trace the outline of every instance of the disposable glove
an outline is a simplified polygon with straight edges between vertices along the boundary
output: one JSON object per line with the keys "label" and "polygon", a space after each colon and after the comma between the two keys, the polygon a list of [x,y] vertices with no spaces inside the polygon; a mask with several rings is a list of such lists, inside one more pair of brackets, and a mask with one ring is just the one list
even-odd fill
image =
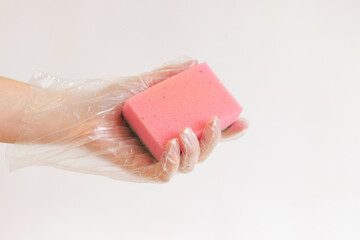
{"label": "disposable glove", "polygon": [[178,172],[188,173],[192,171],[198,162],[203,162],[210,154],[220,139],[227,139],[239,137],[248,126],[247,120],[241,118],[225,130],[221,132],[219,119],[215,116],[210,119],[204,128],[200,140],[197,139],[191,128],[185,128],[179,134],[179,138],[172,139],[168,142],[160,160],[156,162],[129,128],[121,116],[122,106],[128,98],[168,78],[197,64],[196,60],[182,57],[150,72],[144,73],[138,76],[118,78],[104,79],[69,80],[38,72],[34,74],[30,80],[32,96],[24,112],[23,124],[15,144],[7,149],[8,167],[13,170],[28,166],[49,166],[84,173],[101,175],[120,180],[140,182],[167,182]]}

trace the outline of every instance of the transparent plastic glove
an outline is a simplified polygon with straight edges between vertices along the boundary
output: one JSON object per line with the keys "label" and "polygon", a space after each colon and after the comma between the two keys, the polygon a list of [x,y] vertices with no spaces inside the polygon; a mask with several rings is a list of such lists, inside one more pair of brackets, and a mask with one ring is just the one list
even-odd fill
{"label": "transparent plastic glove", "polygon": [[101,175],[121,180],[141,182],[167,182],[178,172],[186,173],[192,171],[197,163],[205,160],[221,138],[231,137],[240,133],[247,128],[247,121],[240,119],[221,133],[219,119],[215,116],[209,121],[204,128],[200,141],[197,139],[191,128],[186,128],[179,133],[179,138],[170,140],[158,163],[154,160],[134,134],[130,130],[121,116],[122,107],[126,99],[180,72],[197,64],[197,61],[187,58],[180,58],[152,71],[138,76],[108,79],[72,80],[64,79],[41,73],[35,73],[29,82],[32,87],[32,97],[24,112],[23,127],[19,131],[19,135],[15,144],[8,147],[7,153],[8,167],[13,170],[28,166],[50,166],[78,172]]}

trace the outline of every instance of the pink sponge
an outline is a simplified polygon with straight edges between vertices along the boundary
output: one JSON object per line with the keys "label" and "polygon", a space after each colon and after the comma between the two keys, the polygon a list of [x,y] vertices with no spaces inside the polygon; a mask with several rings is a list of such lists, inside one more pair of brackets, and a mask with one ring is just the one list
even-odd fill
{"label": "pink sponge", "polygon": [[204,127],[207,121],[213,116],[217,115],[220,119],[221,129],[224,129],[236,121],[242,110],[241,106],[237,102],[216,76],[206,63],[202,63],[180,73],[158,84],[151,87],[127,100],[123,108],[122,114],[132,129],[138,136],[142,142],[154,157],[159,161],[168,141],[179,136],[179,132],[186,127],[191,127],[198,138],[200,138]]}

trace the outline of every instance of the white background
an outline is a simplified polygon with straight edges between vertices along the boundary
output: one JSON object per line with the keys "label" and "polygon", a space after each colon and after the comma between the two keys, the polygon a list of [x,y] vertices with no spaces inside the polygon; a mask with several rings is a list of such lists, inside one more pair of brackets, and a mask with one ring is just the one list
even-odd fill
{"label": "white background", "polygon": [[37,0],[0,0],[0,75],[26,82],[35,69],[69,78],[89,78],[133,75],[151,69],[168,60],[183,55],[193,56],[209,64],[245,109],[242,115],[250,120],[251,126],[246,136],[234,142],[220,143],[206,163],[197,166],[194,172],[188,175],[177,175],[170,183],[161,185],[130,183],[43,167],[25,168],[10,174],[7,169],[3,157],[5,145],[0,145],[0,239],[8,240],[19,239],[106,239],[292,239],[360,239],[360,2],[356,0],[249,1],[172,1],[168,0],[158,1],[75,0],[59,1]]}

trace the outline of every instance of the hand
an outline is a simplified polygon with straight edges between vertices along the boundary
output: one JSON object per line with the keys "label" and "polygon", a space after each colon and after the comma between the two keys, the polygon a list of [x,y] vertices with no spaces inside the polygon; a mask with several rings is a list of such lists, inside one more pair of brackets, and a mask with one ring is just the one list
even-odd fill
{"label": "hand", "polygon": [[[124,180],[146,182],[167,182],[178,172],[190,173],[198,162],[203,162],[209,155],[221,138],[225,139],[240,135],[248,126],[246,120],[242,119],[237,120],[232,126],[221,132],[219,119],[215,116],[205,125],[200,141],[197,139],[191,128],[186,128],[179,133],[179,139],[173,139],[168,142],[161,158],[157,163],[142,145],[138,138],[132,133],[121,116],[122,107],[126,99],[198,63],[194,60],[188,59],[180,59],[175,62],[138,76],[118,79],[84,80],[79,81],[64,80],[45,75],[39,74],[33,78],[32,83],[39,86],[46,84],[48,88],[45,94],[43,88],[34,90],[39,93],[27,110],[24,121],[25,126],[18,142],[22,142],[26,138],[28,143],[29,129],[34,129],[33,123],[35,119],[39,122],[51,121],[56,115],[58,117],[45,129],[52,129],[30,141],[32,144],[21,150],[28,159],[35,159],[29,165],[47,165],[75,171],[101,175]],[[13,168],[20,168],[19,161],[25,156],[13,154]],[[42,147],[39,155],[39,146],[33,147],[37,142],[50,147]],[[65,157],[70,155],[70,159]]]}

